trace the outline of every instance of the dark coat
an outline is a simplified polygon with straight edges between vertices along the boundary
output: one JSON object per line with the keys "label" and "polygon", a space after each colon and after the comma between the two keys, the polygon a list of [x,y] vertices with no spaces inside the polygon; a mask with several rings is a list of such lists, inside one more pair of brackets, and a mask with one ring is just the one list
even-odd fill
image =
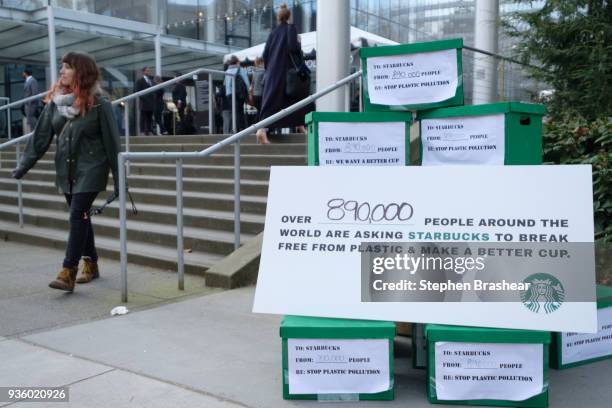
{"label": "dark coat", "polygon": [[[271,32],[266,42],[263,54],[263,58],[265,67],[264,84],[262,103],[259,120],[264,119],[274,114],[298,101],[292,100],[285,95],[286,78],[286,74],[291,64],[289,57],[289,52],[295,53],[293,54],[301,57],[301,48],[297,36],[297,28],[292,24],[281,23]],[[312,105],[301,109],[280,120],[269,126],[271,128],[296,127],[305,124],[305,115],[312,109]]]}
{"label": "dark coat", "polygon": [[87,192],[98,192],[106,190],[109,168],[112,172],[116,192],[118,192],[118,154],[120,146],[117,124],[113,116],[111,103],[106,98],[98,98],[95,104],[85,116],[79,116],[69,121],[59,113],[54,102],[49,102],[45,107],[38,121],[32,137],[27,144],[24,157],[20,165],[27,173],[47,151],[55,135],[57,135],[57,144],[55,156],[56,180],[56,185],[62,193],[71,194]]}
{"label": "dark coat", "polygon": [[[140,102],[140,111],[154,111],[155,105],[155,97],[154,92],[144,95],[139,98]],[[145,77],[141,77],[136,81],[135,88],[135,92],[137,92],[149,88],[150,86],[144,78]],[[153,80],[150,81],[153,83]]]}
{"label": "dark coat", "polygon": [[178,100],[181,100],[183,104],[184,107],[186,103],[187,93],[186,88],[183,84],[179,83],[176,83],[172,91],[172,98],[175,104],[176,104]]}

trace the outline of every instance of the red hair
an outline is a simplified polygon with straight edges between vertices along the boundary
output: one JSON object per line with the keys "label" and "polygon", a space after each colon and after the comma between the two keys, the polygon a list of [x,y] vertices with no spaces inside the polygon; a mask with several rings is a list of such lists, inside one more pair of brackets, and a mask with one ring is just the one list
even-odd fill
{"label": "red hair", "polygon": [[101,75],[94,58],[86,53],[78,52],[69,52],[62,57],[62,63],[65,63],[74,69],[74,74],[72,84],[69,88],[62,86],[60,81],[54,84],[49,90],[45,99],[47,103],[52,100],[55,92],[60,91],[64,94],[73,93],[75,97],[75,104],[82,116],[86,114],[94,104],[94,98],[98,90],[98,82]]}

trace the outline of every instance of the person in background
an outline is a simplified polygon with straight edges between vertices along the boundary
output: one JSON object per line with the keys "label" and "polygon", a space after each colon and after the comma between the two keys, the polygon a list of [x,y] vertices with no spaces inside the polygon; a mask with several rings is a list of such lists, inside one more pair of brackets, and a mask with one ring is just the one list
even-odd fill
{"label": "person in background", "polygon": [[[167,134],[167,130],[165,128],[163,120],[164,102],[164,97],[165,89],[163,88],[154,92],[154,102],[155,100],[154,109],[154,119],[159,129],[159,135]],[[155,76],[154,80],[155,86],[163,82],[161,76]]]}
{"label": "person in background", "polygon": [[258,57],[255,59],[254,66],[252,76],[253,79],[251,84],[250,93],[252,100],[253,105],[259,112],[261,108],[261,104],[263,92],[265,71],[262,57]]}
{"label": "person in background", "polygon": [[[38,100],[34,100],[26,103],[23,106],[23,111],[25,119],[24,134],[32,132],[36,126],[37,118],[37,110],[39,106]],[[23,72],[24,82],[23,98],[25,98],[39,94],[37,80],[32,76],[32,72],[30,68],[26,68]]]}
{"label": "person in background", "polygon": [[[236,93],[236,130],[239,131],[246,127],[246,119],[244,113],[244,104],[248,96],[248,90],[251,86],[245,69],[241,68],[238,58],[234,54],[229,59],[229,64],[226,70],[227,73],[236,75],[235,83],[237,88]],[[224,80],[225,94],[225,100],[222,114],[223,118],[223,132],[226,134],[233,132],[232,125],[232,95],[234,91],[232,84],[232,75],[226,75]]]}
{"label": "person in background", "polygon": [[[152,133],[153,112],[155,107],[155,96],[152,92],[144,95],[139,98],[140,104],[140,132],[144,135],[151,135]],[[148,88],[154,85],[151,75],[151,71],[149,67],[144,67],[142,71],[142,77],[137,80],[136,83],[135,92],[137,92]]]}
{"label": "person in background", "polygon": [[180,122],[178,134],[185,135],[192,135],[196,133],[196,130],[194,124],[194,113],[191,104],[188,103],[185,108],[182,120]]}
{"label": "person in background", "polygon": [[[268,36],[263,53],[263,61],[265,65],[264,85],[260,112],[258,120],[260,121],[269,117],[296,102],[298,102],[285,94],[287,73],[292,64],[289,56],[291,55],[299,65],[303,65],[301,47],[298,36],[297,30],[294,24],[288,24],[292,14],[285,2],[280,7],[277,16],[277,25]],[[304,132],[305,116],[313,107],[307,106],[273,123],[269,128],[287,128],[296,127],[299,131]],[[257,139],[258,143],[266,144],[270,143],[268,139],[266,129],[262,128],[257,131]]]}
{"label": "person in background", "polygon": [[[187,101],[187,93],[186,88],[181,82],[177,82],[174,86],[172,92],[172,99],[178,110],[179,116],[181,120],[182,120]],[[177,73],[174,78],[181,76],[181,73]]]}
{"label": "person in background", "polygon": [[[100,88],[100,72],[94,59],[86,53],[69,52],[62,59],[59,81],[52,85],[45,99],[46,103],[33,134],[26,147],[23,159],[12,172],[12,177],[20,179],[44,156],[56,135],[57,145],[55,153],[55,184],[64,195],[69,207],[69,229],[66,252],[62,267],[56,279],[48,285],[52,288],[72,292],[76,283],[87,283],[99,276],[98,261],[90,212],[93,203],[99,192],[106,190],[109,169],[113,176],[115,197],[119,194],[118,173],[118,154],[120,150],[119,135],[111,104]],[[82,256],[84,261],[83,269],[77,279],[78,264]]]}

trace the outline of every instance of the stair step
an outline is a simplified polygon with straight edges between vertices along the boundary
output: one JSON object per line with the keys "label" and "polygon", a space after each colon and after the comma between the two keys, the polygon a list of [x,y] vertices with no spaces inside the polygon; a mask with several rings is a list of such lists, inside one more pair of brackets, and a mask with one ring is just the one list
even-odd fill
{"label": "stair step", "polygon": [[[276,155],[256,154],[243,154],[241,151],[240,160],[241,165],[252,166],[291,165],[307,165],[307,158],[305,154],[280,154]],[[234,162],[234,154],[216,153],[211,156],[203,158],[183,158],[185,164],[220,165],[233,166]],[[2,168],[15,168],[15,152],[3,152],[1,158],[2,164]],[[161,158],[155,159],[131,160],[135,162],[175,163],[176,158]],[[53,161],[55,156],[55,152],[47,152],[40,160]]]}
{"label": "stair step", "polygon": [[[233,165],[213,165],[191,164],[183,164],[183,173],[184,177],[204,177],[233,179],[234,175],[234,169]],[[159,163],[150,163],[135,161],[130,164],[130,174],[147,175],[153,176],[158,175],[174,176],[176,173],[176,165],[173,163],[169,164]],[[240,171],[241,179],[268,181],[270,170],[269,166],[245,166],[241,165]],[[38,162],[33,170],[42,170],[55,172],[55,165],[53,160],[43,160]],[[0,169],[9,172],[17,166],[12,158],[11,160],[3,160]]]}
{"label": "stair step", "polygon": [[[217,211],[208,209],[190,208],[184,208],[183,212],[184,218],[184,224],[196,228],[202,228],[214,230],[233,231],[234,227],[234,211]],[[132,219],[169,225],[176,225],[176,206],[167,206],[137,203],[138,214],[134,217],[128,207],[127,215],[128,219]],[[63,196],[56,195],[24,194],[24,207],[39,211],[39,209],[47,209],[57,212],[65,213],[68,209]],[[262,231],[265,220],[263,215],[242,212],[240,220],[242,233],[256,234]],[[7,217],[11,220],[17,220],[17,199],[16,194],[0,192],[0,205],[11,210],[10,214],[0,217],[0,219]],[[107,206],[102,214],[96,216],[100,218],[108,217],[114,219],[119,219],[119,211],[117,201]],[[94,203],[97,208],[104,203],[104,198],[98,198]]]}
{"label": "stair step", "polygon": [[[205,193],[185,191],[183,195],[183,204],[185,208],[191,208],[215,210],[223,211],[233,207],[233,202],[234,198],[233,194],[213,193]],[[135,201],[137,206],[142,203],[173,206],[176,202],[176,195],[174,191],[154,190],[131,188],[129,189]],[[53,194],[57,194],[57,189],[49,183],[37,182],[23,182],[23,191],[24,205],[32,207],[30,199],[35,197],[40,200]],[[241,212],[257,214],[265,214],[266,206],[266,197],[258,196],[241,195],[240,200]],[[11,187],[5,180],[0,179],[0,203],[16,203],[16,188],[13,180]],[[104,197],[110,196],[111,192],[110,190],[103,192],[99,196]],[[41,190],[51,191],[43,195]]]}
{"label": "stair step", "polygon": [[[234,193],[234,182],[233,178],[187,177],[183,177],[183,187],[184,191],[206,191],[226,193]],[[176,177],[171,176],[153,175],[147,175],[131,174],[128,179],[128,185],[132,188],[142,188],[172,190],[176,190]],[[240,184],[240,189],[242,194],[263,196],[267,195],[268,185],[267,181],[253,180],[242,180]],[[55,191],[54,183],[55,181],[55,171],[51,170],[37,170],[36,166],[34,169],[30,170],[24,180],[24,182],[37,182],[35,181],[50,183]],[[0,180],[10,180],[10,169],[0,169]],[[112,186],[113,180],[109,177],[109,186]]]}
{"label": "stair step", "polygon": [[[7,241],[14,241],[43,246],[64,250],[66,246],[67,231],[26,225],[21,229],[17,222],[0,221],[0,239]],[[128,252],[128,262],[163,269],[177,271],[177,253],[176,249],[156,245],[128,242],[127,248]],[[184,253],[185,273],[204,275],[207,269],[221,260],[224,256],[211,253],[194,251]],[[118,239],[100,236],[96,236],[96,248],[99,256],[114,259],[120,259],[120,243]],[[58,259],[58,267],[62,261]]]}

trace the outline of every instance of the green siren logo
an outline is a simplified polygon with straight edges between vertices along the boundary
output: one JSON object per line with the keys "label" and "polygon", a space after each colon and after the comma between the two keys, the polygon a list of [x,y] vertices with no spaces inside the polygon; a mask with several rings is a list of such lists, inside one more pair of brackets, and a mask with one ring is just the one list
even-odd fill
{"label": "green siren logo", "polygon": [[542,273],[538,273],[529,276],[522,281],[530,286],[520,293],[523,304],[530,310],[535,313],[539,313],[543,311],[547,314],[551,313],[559,309],[565,298],[565,291],[563,286],[559,280],[550,274]]}

